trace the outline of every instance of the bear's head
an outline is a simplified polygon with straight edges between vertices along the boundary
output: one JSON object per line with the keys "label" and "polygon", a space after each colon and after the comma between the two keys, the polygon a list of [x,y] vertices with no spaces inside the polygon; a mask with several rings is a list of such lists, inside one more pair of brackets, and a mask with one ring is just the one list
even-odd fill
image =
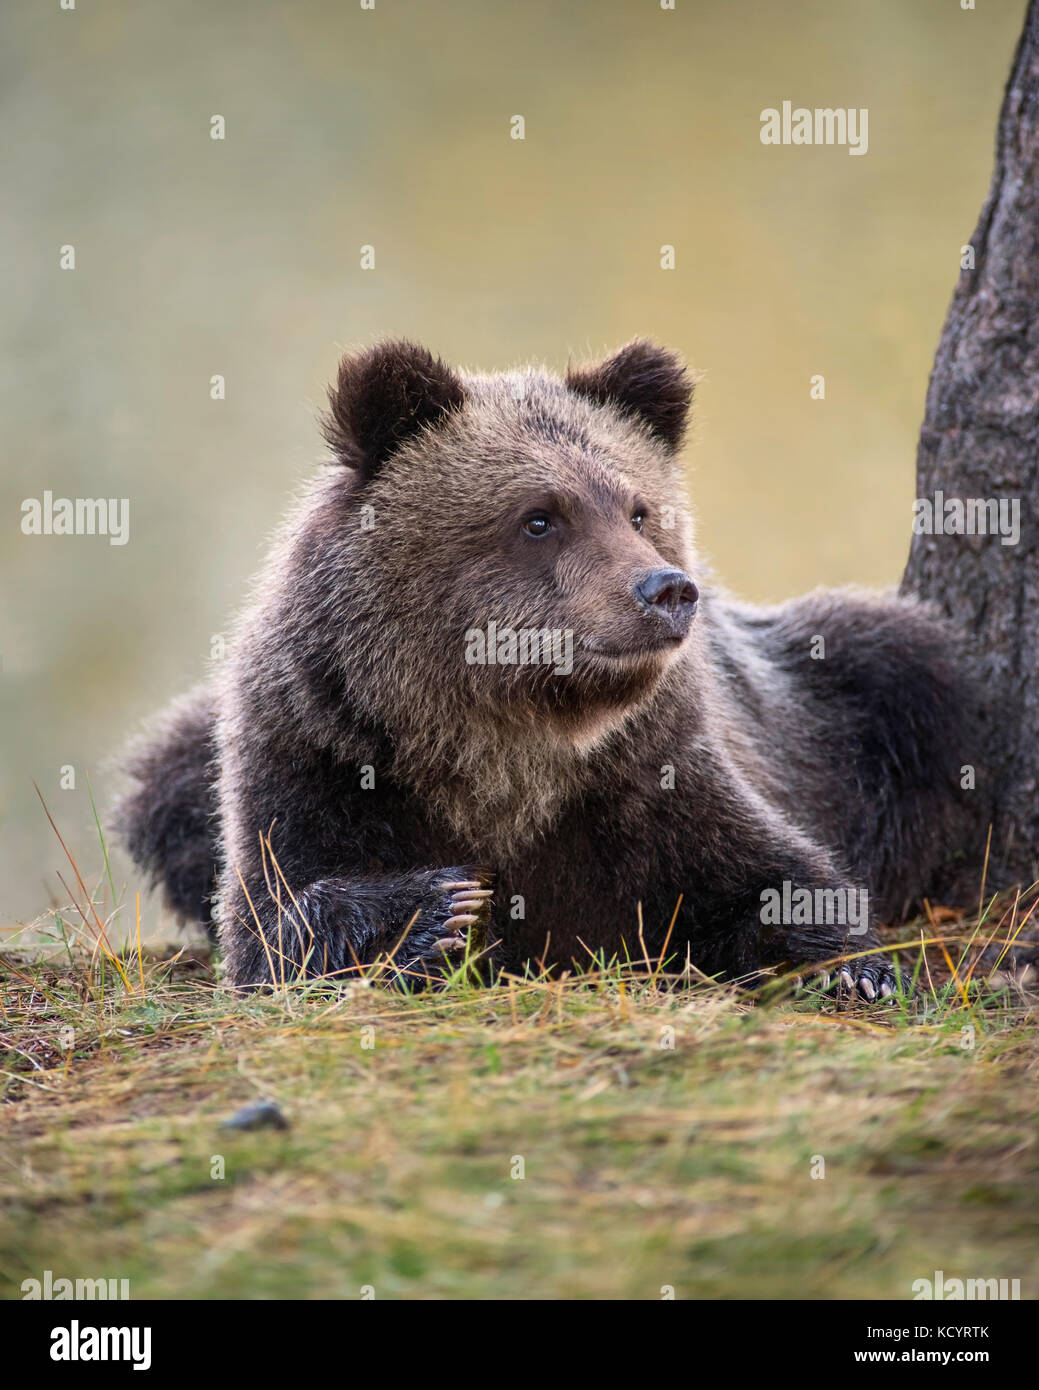
{"label": "bear's head", "polygon": [[490,726],[509,730],[498,746],[518,748],[527,729],[535,739],[584,752],[621,726],[657,687],[696,627],[697,591],[678,460],[694,382],[676,354],[639,339],[598,363],[570,368],[563,379],[537,368],[484,376],[453,369],[414,343],[390,341],[342,359],[323,429],[338,462],[319,487],[294,573],[322,592],[324,642],[333,642],[351,702],[415,752],[410,762],[428,771],[440,751],[440,777],[472,751]]}
{"label": "bear's head", "polygon": [[451,689],[476,705],[523,717],[533,712],[571,736],[611,722],[654,687],[690,633],[698,600],[676,456],[683,439],[694,382],[676,354],[638,339],[599,363],[571,368],[562,379],[537,369],[483,376],[456,371],[417,345],[395,340],[344,358],[331,391],[324,432],[347,476],[349,504],[340,517],[349,532],[351,633],[364,647],[364,659],[409,685],[408,672]]}

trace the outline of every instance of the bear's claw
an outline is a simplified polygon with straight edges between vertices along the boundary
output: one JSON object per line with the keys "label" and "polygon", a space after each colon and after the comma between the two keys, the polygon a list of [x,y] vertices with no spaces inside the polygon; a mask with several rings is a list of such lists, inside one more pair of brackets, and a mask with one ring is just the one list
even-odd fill
{"label": "bear's claw", "polygon": [[441,975],[450,958],[462,956],[469,950],[476,954],[483,949],[493,893],[480,879],[455,877],[435,884],[429,902],[423,908],[411,929],[402,949],[399,970],[401,977],[414,983]]}
{"label": "bear's claw", "polygon": [[869,956],[846,964],[841,968],[838,985],[838,998],[848,1002],[858,999],[870,1004],[892,998],[900,992],[905,996],[910,996],[913,992],[910,978],[897,970],[894,962],[885,956]]}
{"label": "bear's claw", "polygon": [[[836,995],[839,1001],[846,1003],[859,1001],[871,1004],[894,997],[899,993],[899,979],[902,994],[907,997],[913,994],[911,979],[904,973],[897,972],[894,963],[885,956],[872,956],[841,964],[836,977]],[[799,975],[797,983],[799,990],[806,983],[813,984],[824,993],[833,989],[834,979],[829,970],[822,970],[805,981]]]}

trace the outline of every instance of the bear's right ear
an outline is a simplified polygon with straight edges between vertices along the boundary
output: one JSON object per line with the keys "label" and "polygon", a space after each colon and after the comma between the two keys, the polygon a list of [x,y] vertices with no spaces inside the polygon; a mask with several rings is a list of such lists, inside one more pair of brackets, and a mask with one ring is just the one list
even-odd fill
{"label": "bear's right ear", "polygon": [[435,425],[451,410],[462,406],[465,391],[458,375],[423,347],[404,340],[388,341],[342,359],[335,382],[329,389],[330,410],[322,419],[322,432],[341,463],[358,471],[367,481],[405,440],[427,426]]}

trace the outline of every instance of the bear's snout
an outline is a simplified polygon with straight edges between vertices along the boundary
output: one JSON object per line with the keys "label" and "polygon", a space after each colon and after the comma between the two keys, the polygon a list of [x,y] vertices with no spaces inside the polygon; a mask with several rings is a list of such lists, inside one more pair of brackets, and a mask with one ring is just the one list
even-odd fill
{"label": "bear's snout", "polygon": [[634,594],[641,607],[667,627],[670,636],[683,638],[688,631],[696,612],[699,595],[696,585],[686,573],[678,569],[662,568],[653,571],[637,580],[634,586]]}

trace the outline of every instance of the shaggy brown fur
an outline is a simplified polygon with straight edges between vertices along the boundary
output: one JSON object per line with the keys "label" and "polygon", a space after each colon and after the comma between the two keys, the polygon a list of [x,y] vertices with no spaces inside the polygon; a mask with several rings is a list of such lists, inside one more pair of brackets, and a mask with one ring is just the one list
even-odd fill
{"label": "shaggy brown fur", "polygon": [[[874,909],[898,912],[928,890],[965,833],[959,767],[969,759],[970,705],[945,630],[912,600],[824,592],[772,609],[750,609],[703,585],[676,463],[693,384],[674,354],[639,341],[599,364],[571,370],[564,381],[538,369],[484,377],[455,371],[411,343],[387,343],[343,360],[325,429],[337,457],[290,516],[239,623],[230,660],[133,758],[137,782],[120,815],[136,859],[157,876],[182,915],[204,918],[214,863],[220,883],[215,915],[231,981],[244,986],[290,972],[342,974],[392,948],[411,923],[398,960],[406,969],[432,967],[488,914],[500,964],[587,962],[587,950],[637,955],[640,906],[647,949],[660,949],[680,898],[670,949],[709,972],[741,977],[773,963],[811,963],[876,941],[831,920],[774,924],[761,909],[769,890],[868,888]],[[551,664],[472,664],[473,634],[490,626],[573,633],[572,672]],[[848,964],[843,979],[868,999],[892,989],[891,966],[875,958]],[[267,834],[283,883],[260,843]]]}

